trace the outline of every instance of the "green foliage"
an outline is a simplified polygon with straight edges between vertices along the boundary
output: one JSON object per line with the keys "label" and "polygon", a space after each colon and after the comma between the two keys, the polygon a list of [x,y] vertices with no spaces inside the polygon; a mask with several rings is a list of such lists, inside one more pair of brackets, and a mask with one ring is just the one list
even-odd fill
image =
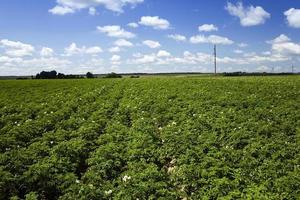
{"label": "green foliage", "polygon": [[108,74],[103,78],[122,78],[122,76],[113,72]]}
{"label": "green foliage", "polygon": [[86,74],[86,78],[94,78],[94,76],[91,72],[87,72]]}
{"label": "green foliage", "polygon": [[25,200],[38,200],[38,196],[35,192],[31,192],[25,195]]}
{"label": "green foliage", "polygon": [[300,199],[300,115],[299,111],[300,83],[299,76],[283,77],[231,77],[175,78],[119,79],[95,79],[43,81],[36,80],[28,81],[0,81],[0,199],[42,199],[79,200],[118,199],[268,199]]}

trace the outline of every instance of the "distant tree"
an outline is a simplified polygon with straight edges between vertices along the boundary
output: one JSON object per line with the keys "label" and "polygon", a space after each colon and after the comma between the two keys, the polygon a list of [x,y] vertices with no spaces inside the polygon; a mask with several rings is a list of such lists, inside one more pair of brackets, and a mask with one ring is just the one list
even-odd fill
{"label": "distant tree", "polygon": [[37,74],[36,74],[35,78],[38,79],[42,78],[40,77],[40,73],[39,73]]}
{"label": "distant tree", "polygon": [[54,71],[46,72],[48,71],[43,71],[36,75],[36,79],[56,79],[57,77],[57,72],[53,70]]}
{"label": "distant tree", "polygon": [[64,79],[66,76],[62,73],[58,73],[57,78],[60,79]]}
{"label": "distant tree", "polygon": [[57,78],[57,72],[53,70],[54,71],[50,71],[49,75],[51,79],[53,79]]}
{"label": "distant tree", "polygon": [[89,78],[94,78],[94,76],[91,72],[87,72],[86,77]]}
{"label": "distant tree", "polygon": [[108,74],[103,78],[122,78],[122,76],[113,72]]}

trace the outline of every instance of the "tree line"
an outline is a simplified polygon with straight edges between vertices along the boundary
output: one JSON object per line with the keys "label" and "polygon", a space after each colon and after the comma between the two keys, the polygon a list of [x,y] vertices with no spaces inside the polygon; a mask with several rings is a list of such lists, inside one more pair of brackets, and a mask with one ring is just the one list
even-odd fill
{"label": "tree line", "polygon": [[[58,73],[54,70],[52,71],[43,71],[37,74],[36,73],[35,79],[74,79],[89,78],[89,79],[93,78],[97,78],[93,73],[89,72],[88,72],[84,75],[71,75],[73,74],[66,75],[62,73]],[[121,78],[123,77],[119,74],[112,72],[103,77],[104,78]]]}
{"label": "tree line", "polygon": [[89,78],[94,78],[94,75],[90,72],[86,73],[85,77],[84,75],[76,75],[70,74],[66,75],[62,73],[58,73],[54,70],[52,71],[43,71],[37,74],[36,74],[35,78],[38,79],[77,79],[86,78],[84,77]]}

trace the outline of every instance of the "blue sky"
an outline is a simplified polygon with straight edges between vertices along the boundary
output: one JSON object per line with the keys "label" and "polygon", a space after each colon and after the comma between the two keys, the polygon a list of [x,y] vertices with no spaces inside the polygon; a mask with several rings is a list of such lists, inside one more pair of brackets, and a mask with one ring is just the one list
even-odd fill
{"label": "blue sky", "polygon": [[212,1],[206,0],[81,0],[2,0],[0,8],[0,75],[28,75],[35,74],[43,70],[55,70],[65,73],[85,73],[89,71],[94,73],[121,72],[213,72],[212,52],[214,43],[218,49],[218,71],[248,71],[287,72],[291,71],[291,65],[300,66],[300,2],[295,0],[279,0],[274,3],[269,0],[227,1],[219,0]]}

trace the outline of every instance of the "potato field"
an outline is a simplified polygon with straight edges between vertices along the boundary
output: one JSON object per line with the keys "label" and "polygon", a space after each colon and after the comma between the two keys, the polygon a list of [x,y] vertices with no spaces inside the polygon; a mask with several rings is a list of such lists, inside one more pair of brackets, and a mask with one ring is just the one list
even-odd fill
{"label": "potato field", "polygon": [[133,200],[156,199],[178,200],[203,199],[211,200],[218,199],[300,199],[300,76],[275,76],[273,77],[163,77],[110,79],[54,80],[14,80],[0,81],[0,199],[83,200],[118,199]]}

